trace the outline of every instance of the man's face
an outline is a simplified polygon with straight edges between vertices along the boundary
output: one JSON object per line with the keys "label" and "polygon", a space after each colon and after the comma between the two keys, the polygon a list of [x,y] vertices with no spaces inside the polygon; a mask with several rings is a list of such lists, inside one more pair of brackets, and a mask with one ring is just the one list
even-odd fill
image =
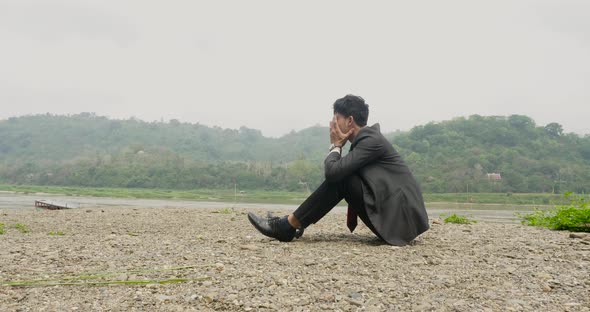
{"label": "man's face", "polygon": [[334,119],[338,125],[341,131],[344,133],[348,132],[351,129],[353,120],[352,116],[346,117],[344,116],[339,113],[334,113]]}

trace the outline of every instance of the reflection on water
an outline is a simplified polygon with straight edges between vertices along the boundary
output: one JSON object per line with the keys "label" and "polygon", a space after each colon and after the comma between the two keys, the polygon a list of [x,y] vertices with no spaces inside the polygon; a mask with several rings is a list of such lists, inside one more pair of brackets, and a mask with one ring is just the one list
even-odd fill
{"label": "reflection on water", "polygon": [[[65,196],[42,194],[16,194],[8,192],[0,192],[0,209],[35,209],[34,204],[35,200],[50,200],[79,205],[80,209],[88,209],[108,207],[135,208],[178,208],[201,209],[220,209],[231,207],[249,209],[257,208],[273,210],[277,209],[291,211],[297,208],[297,204],[264,204],[217,202],[208,202],[181,200],[134,199],[118,198]],[[427,209],[430,218],[438,218],[445,215],[457,214],[466,216],[475,220],[492,222],[513,223],[519,222],[516,213],[525,213],[533,211],[534,207],[547,208],[551,206],[490,204],[456,203],[426,203]],[[345,212],[345,206],[338,206],[333,210],[339,214]]]}

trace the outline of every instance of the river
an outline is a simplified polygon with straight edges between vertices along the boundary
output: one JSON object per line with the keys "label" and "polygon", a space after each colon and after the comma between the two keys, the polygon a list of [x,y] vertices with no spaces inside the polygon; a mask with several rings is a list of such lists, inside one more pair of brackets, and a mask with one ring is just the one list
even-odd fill
{"label": "river", "polygon": [[[297,208],[297,205],[289,204],[248,203],[216,202],[182,200],[166,199],[140,199],[97,197],[87,197],[44,194],[24,194],[8,192],[0,192],[0,210],[7,209],[35,209],[34,204],[36,200],[45,200],[60,203],[66,203],[75,209],[98,209],[106,207],[135,208],[175,208],[198,209],[222,209],[230,207],[248,209],[256,208],[291,211]],[[489,222],[512,223],[519,222],[516,213],[527,213],[533,211],[534,207],[547,208],[547,206],[488,204],[454,203],[448,202],[444,203],[426,203],[427,211],[430,218],[437,218],[455,213],[476,220]],[[346,206],[340,205],[333,210],[338,213],[345,213]]]}

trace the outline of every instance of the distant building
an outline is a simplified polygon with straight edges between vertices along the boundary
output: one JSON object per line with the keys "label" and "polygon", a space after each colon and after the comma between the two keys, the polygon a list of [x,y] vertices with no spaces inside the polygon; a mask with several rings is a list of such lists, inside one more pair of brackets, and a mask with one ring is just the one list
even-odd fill
{"label": "distant building", "polygon": [[487,177],[489,180],[498,181],[502,180],[501,174],[499,173],[487,173]]}

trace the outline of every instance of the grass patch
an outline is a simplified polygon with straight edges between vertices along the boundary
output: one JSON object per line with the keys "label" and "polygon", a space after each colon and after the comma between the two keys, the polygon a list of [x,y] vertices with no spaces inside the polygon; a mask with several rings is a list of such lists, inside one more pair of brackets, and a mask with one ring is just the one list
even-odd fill
{"label": "grass patch", "polygon": [[3,235],[5,233],[4,224],[2,223],[0,223],[0,235]]}
{"label": "grass patch", "polygon": [[54,232],[52,231],[48,233],[48,235],[55,236],[61,236],[65,235],[65,233],[60,231],[56,231]]}
{"label": "grass patch", "polygon": [[230,214],[234,212],[232,208],[231,207],[228,207],[215,211],[215,213],[226,214]]}
{"label": "grass patch", "polygon": [[14,229],[15,228],[21,232],[22,233],[29,233],[30,231],[27,227],[26,225],[19,223],[18,223],[14,225]]}
{"label": "grass patch", "polygon": [[519,214],[522,224],[533,226],[538,226],[548,228],[554,230],[566,230],[580,232],[590,232],[590,208],[588,205],[588,200],[583,197],[577,197],[571,196],[573,193],[565,193],[564,197],[570,200],[570,204],[566,205],[556,206],[550,209],[545,210],[537,209],[533,212],[528,214]]}
{"label": "grass patch", "polygon": [[444,219],[445,224],[446,223],[461,224],[466,224],[477,223],[477,221],[475,220],[470,219],[464,216],[456,215],[457,214],[452,214]]}

